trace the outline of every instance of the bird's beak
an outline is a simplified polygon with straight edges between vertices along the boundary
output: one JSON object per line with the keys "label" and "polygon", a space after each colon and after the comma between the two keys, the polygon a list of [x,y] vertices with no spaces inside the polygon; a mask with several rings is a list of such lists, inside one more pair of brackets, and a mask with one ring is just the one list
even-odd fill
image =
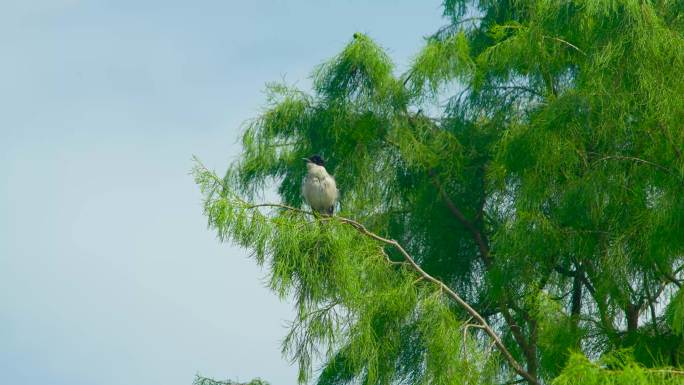
{"label": "bird's beak", "polygon": [[307,158],[302,158],[302,160],[306,161],[304,162],[308,162],[311,161]]}

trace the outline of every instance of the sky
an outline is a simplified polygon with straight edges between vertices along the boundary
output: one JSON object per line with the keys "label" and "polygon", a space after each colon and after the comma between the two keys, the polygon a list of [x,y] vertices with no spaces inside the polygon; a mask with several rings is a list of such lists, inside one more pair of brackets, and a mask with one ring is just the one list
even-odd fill
{"label": "sky", "polygon": [[155,1],[151,0],[0,0],[0,331],[0,384],[190,385],[195,374],[245,381],[258,376],[276,385],[296,384],[296,367],[281,356],[280,347],[293,308],[264,287],[265,271],[259,269],[244,250],[217,241],[201,212],[201,196],[189,173],[194,155],[220,173],[239,156],[239,137],[245,121],[258,115],[265,103],[264,84],[282,80],[307,90],[312,68],[339,52],[356,31],[366,33],[387,49],[401,71],[423,44],[423,38],[442,25],[440,1],[356,0]]}

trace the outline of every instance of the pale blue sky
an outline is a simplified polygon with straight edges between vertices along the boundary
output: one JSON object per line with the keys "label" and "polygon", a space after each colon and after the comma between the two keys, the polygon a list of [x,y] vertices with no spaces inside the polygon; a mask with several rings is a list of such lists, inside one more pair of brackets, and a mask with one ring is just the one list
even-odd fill
{"label": "pale blue sky", "polygon": [[357,30],[368,34],[386,48],[402,69],[422,44],[422,38],[441,26],[440,1],[302,1],[282,1],[0,0],[0,384],[190,385],[195,372],[214,377],[246,380],[258,375],[276,385],[296,383],[296,369],[280,357],[280,343],[292,309],[263,287],[264,272],[259,270],[243,251],[217,242],[201,214],[200,195],[188,173],[194,153],[210,167],[221,171],[238,153],[237,141],[241,123],[257,114],[264,102],[263,83],[283,78],[306,88],[311,68],[338,52]]}

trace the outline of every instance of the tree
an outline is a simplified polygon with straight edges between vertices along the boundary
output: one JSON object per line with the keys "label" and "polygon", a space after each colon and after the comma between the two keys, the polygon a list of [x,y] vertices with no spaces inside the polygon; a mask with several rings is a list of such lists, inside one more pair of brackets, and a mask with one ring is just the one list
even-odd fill
{"label": "tree", "polygon": [[[316,380],[318,384],[391,384],[483,384],[684,383],[684,293],[681,289],[684,264],[684,36],[684,3],[676,1],[604,1],[600,0],[444,1],[445,26],[428,38],[407,72],[397,76],[388,54],[368,37],[357,33],[341,53],[314,71],[312,94],[277,83],[269,85],[268,109],[249,124],[243,136],[243,155],[221,179],[198,163],[193,174],[205,195],[205,214],[221,240],[231,240],[252,251],[257,262],[270,268],[270,287],[282,297],[293,296],[298,314],[284,343],[284,352],[299,363],[301,383],[310,380],[312,357],[318,354],[325,364]],[[336,217],[317,217],[302,209],[299,188],[304,171],[299,159],[314,153],[324,154],[341,190],[341,210]],[[256,203],[264,189],[274,184],[283,203]]]}

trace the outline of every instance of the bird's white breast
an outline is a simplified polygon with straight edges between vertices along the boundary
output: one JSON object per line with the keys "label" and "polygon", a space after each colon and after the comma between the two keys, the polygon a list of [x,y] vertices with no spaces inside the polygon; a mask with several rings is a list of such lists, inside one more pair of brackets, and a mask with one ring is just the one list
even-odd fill
{"label": "bird's white breast", "polygon": [[334,178],[328,174],[324,167],[310,163],[307,164],[308,172],[302,184],[302,194],[309,205],[312,209],[317,211],[326,212],[335,205],[338,196],[338,192]]}

